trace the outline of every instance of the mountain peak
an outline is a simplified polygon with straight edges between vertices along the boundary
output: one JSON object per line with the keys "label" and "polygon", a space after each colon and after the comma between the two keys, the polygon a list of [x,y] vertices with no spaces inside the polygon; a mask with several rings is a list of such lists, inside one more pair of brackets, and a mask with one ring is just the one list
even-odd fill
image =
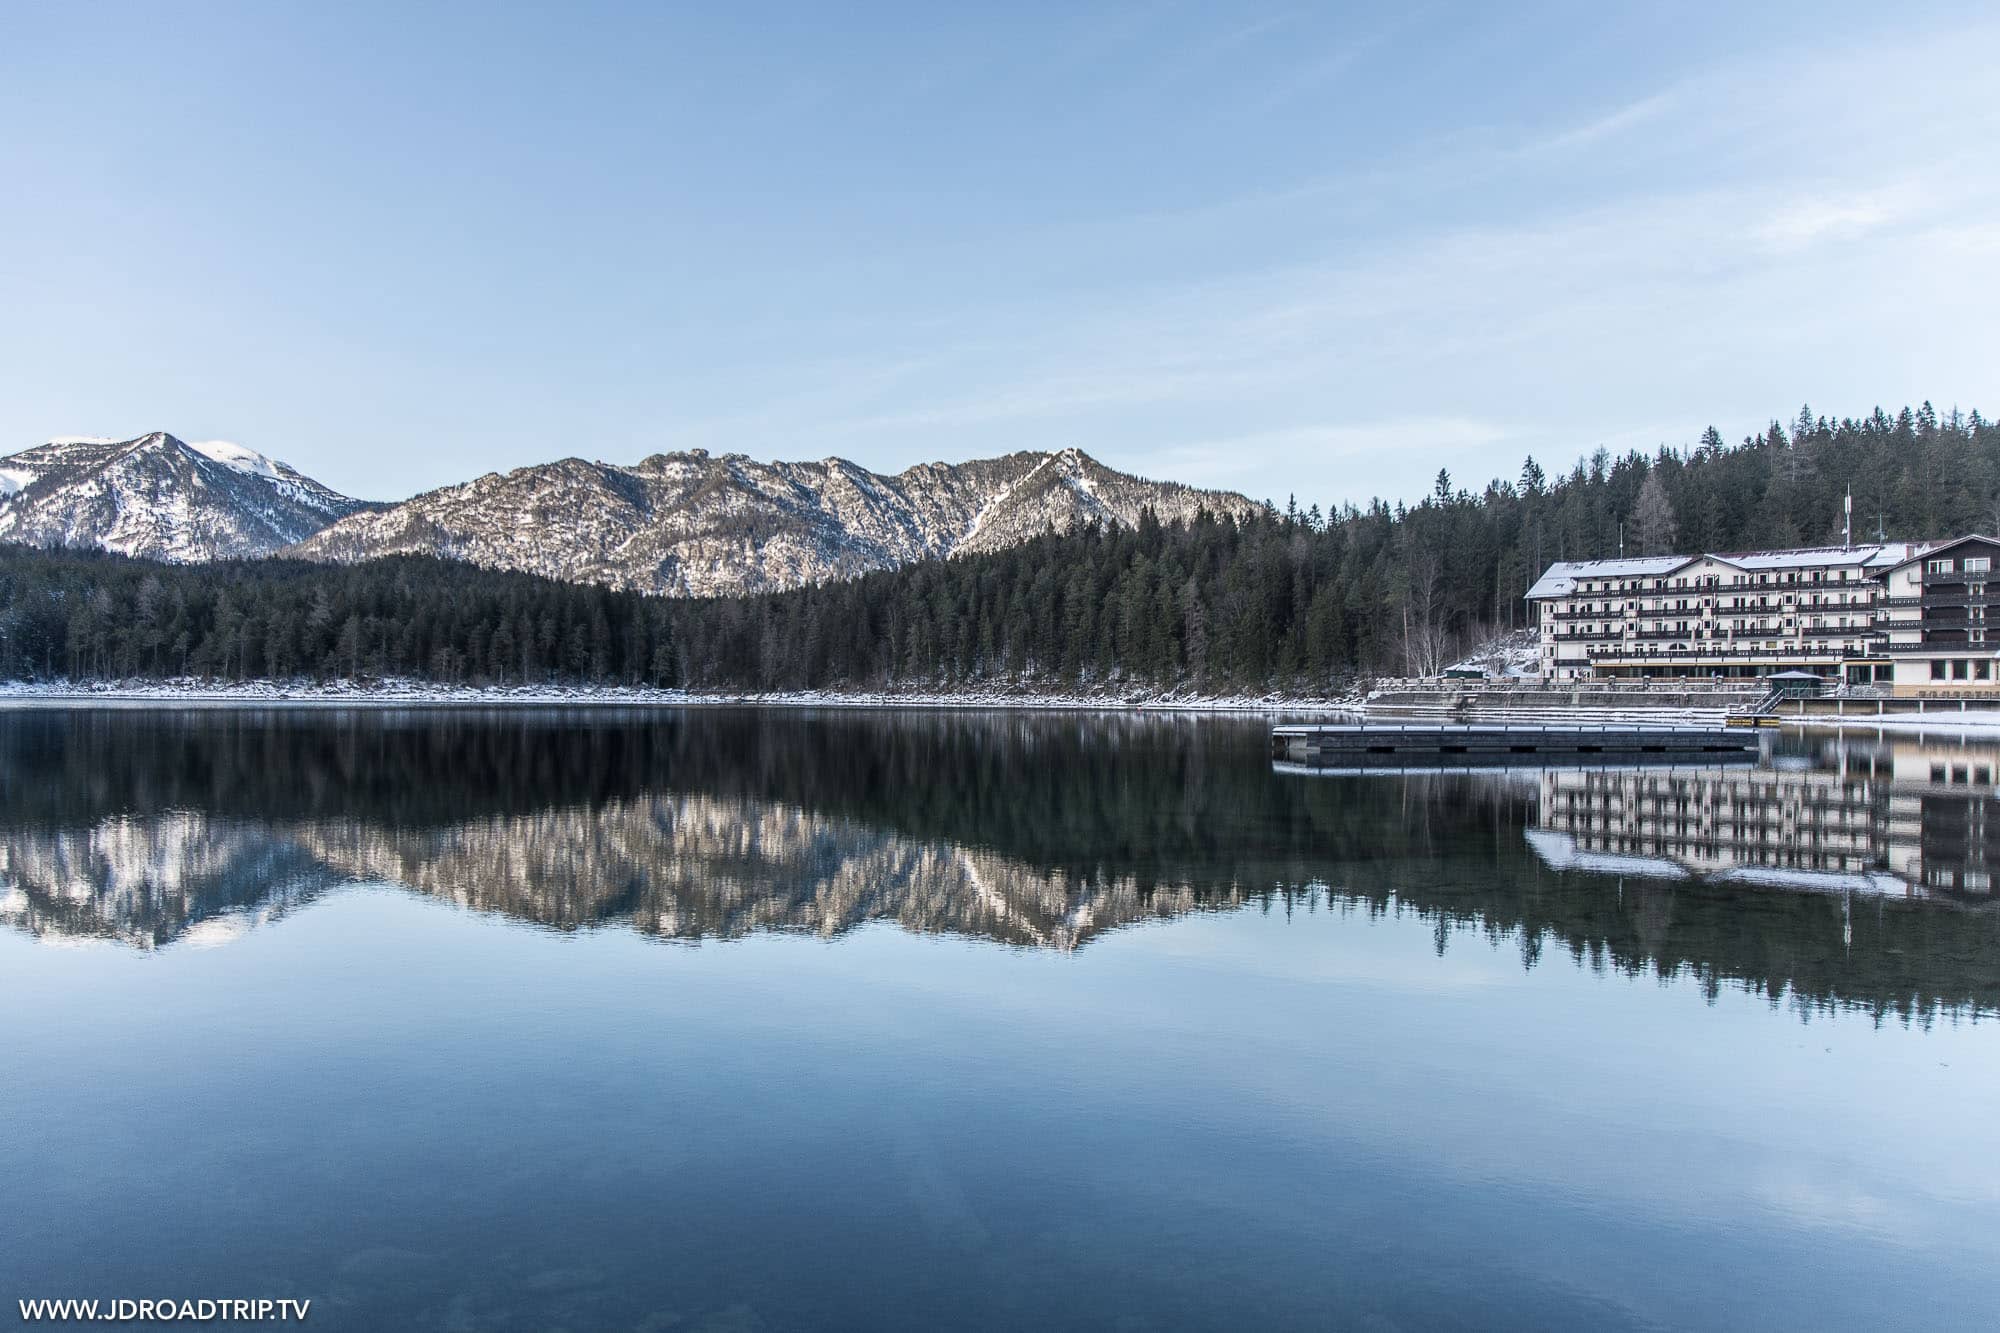
{"label": "mountain peak", "polygon": [[155,431],[127,439],[73,436],[60,438],[0,459],[0,539],[39,545],[94,547],[146,558],[183,562],[268,554],[366,506],[252,450],[223,440],[189,444],[165,431]]}
{"label": "mountain peak", "polygon": [[185,442],[183,447],[212,461],[239,472],[275,479],[290,471],[288,467],[262,454],[233,442],[217,441]]}

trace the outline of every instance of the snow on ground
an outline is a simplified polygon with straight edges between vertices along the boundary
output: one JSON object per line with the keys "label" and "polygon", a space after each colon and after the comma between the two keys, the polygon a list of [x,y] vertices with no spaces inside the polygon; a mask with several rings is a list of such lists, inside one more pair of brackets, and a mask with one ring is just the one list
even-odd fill
{"label": "snow on ground", "polygon": [[[1139,690],[1081,693],[1011,688],[959,691],[885,691],[695,692],[637,687],[549,686],[450,686],[409,679],[228,682],[183,678],[105,682],[0,681],[0,709],[89,705],[132,706],[541,706],[558,705],[660,707],[754,706],[881,709],[904,708],[1161,711],[1366,716],[1365,702],[1358,696],[1334,699],[1279,694],[1245,695],[1154,694]],[[1908,733],[2000,734],[2000,708],[1940,709],[1925,714],[1784,717],[1786,727],[1837,728]],[[1668,724],[1709,723],[1709,719],[1662,710],[1656,720]]]}
{"label": "snow on ground", "polygon": [[228,441],[206,441],[202,442],[189,442],[188,447],[211,460],[236,470],[276,480],[282,475],[271,459],[245,447]]}
{"label": "snow on ground", "polygon": [[185,679],[105,682],[0,682],[0,707],[66,706],[80,703],[126,705],[548,705],[706,706],[729,705],[876,708],[918,707],[1317,713],[1356,712],[1356,703],[1278,695],[1251,696],[1127,693],[1084,694],[1014,690],[947,692],[805,691],[761,693],[706,693],[636,687],[547,686],[478,687],[441,685],[415,680],[228,682]]}
{"label": "snow on ground", "polygon": [[1969,708],[1963,711],[1941,705],[1923,713],[1834,716],[1830,715],[1784,716],[1781,720],[1785,726],[1815,729],[1835,728],[1906,732],[1988,733],[2000,731],[2000,708]]}
{"label": "snow on ground", "polygon": [[1539,677],[1539,638],[1535,630],[1523,630],[1492,640],[1459,662],[1453,664],[1448,670],[1480,669],[1491,676],[1512,678]]}
{"label": "snow on ground", "polygon": [[33,482],[36,474],[26,469],[16,468],[0,468],[0,497],[16,494],[22,489]]}

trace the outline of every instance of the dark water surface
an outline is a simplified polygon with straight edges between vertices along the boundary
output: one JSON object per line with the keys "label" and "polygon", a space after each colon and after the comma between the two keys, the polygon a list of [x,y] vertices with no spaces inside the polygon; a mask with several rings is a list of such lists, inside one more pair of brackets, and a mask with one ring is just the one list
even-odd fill
{"label": "dark water surface", "polygon": [[0,1308],[26,1297],[309,1297],[312,1328],[771,1330],[858,1328],[1990,1327],[2000,1315],[2000,921],[1986,867],[2000,859],[1999,751],[1941,741],[1789,740],[1761,764],[1731,768],[1332,776],[1273,771],[1261,720],[959,713],[45,712],[0,713]]}

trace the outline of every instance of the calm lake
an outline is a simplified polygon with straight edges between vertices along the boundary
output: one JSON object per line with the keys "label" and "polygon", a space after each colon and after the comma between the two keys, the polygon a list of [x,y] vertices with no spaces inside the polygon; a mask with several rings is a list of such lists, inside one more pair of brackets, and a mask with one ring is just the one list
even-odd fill
{"label": "calm lake", "polygon": [[1991,1327],[2000,1308],[2000,921],[1987,866],[2000,860],[1999,750],[1947,740],[1786,737],[1760,763],[1725,767],[1332,775],[1274,768],[1264,720],[1049,712],[53,711],[0,714],[0,1304],[35,1298],[310,1298],[309,1328],[630,1330],[1734,1327]]}

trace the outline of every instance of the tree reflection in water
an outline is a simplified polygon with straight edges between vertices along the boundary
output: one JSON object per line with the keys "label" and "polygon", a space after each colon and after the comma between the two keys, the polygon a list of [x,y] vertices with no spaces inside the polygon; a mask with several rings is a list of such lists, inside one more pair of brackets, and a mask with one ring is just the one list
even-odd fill
{"label": "tree reflection in water", "polygon": [[0,921],[45,937],[100,936],[147,948],[268,921],[341,884],[378,881],[558,930],[616,923],[668,939],[697,940],[784,929],[833,936],[874,920],[1023,947],[1073,949],[1122,924],[1257,903],[1416,915],[1435,922],[1440,949],[1464,926],[1516,944],[1526,967],[1554,954],[1592,968],[1698,977],[1711,993],[1738,985],[1811,1010],[1836,1004],[1904,1018],[1989,1013],[2000,1001],[2000,914],[1986,910],[1998,751],[1942,743],[1812,740],[1758,767],[1299,776],[1271,771],[1262,720],[1126,714],[592,709],[531,711],[413,710],[21,711],[0,718]]}

